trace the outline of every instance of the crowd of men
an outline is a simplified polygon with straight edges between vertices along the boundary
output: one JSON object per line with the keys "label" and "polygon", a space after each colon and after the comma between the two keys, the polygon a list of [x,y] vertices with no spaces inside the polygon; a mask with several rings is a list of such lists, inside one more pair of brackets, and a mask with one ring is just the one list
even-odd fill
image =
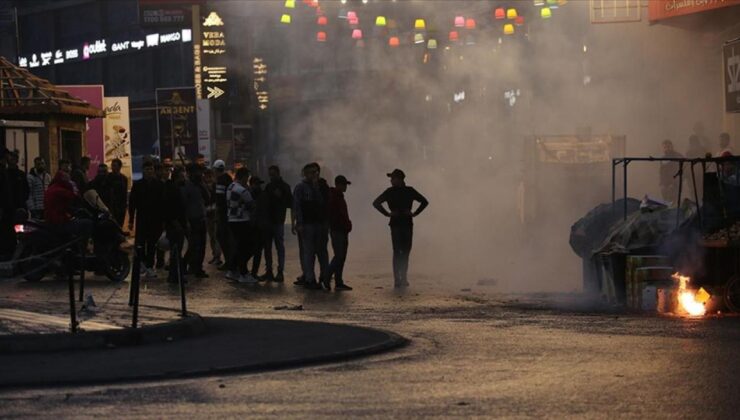
{"label": "crowd of men", "polygon": [[[200,154],[188,165],[174,165],[171,159],[144,159],[141,178],[133,183],[129,192],[127,177],[121,173],[121,160],[113,160],[109,172],[107,164],[99,164],[94,179],[88,179],[91,160],[85,156],[74,167],[68,160],[60,160],[56,174],[52,177],[43,158],[37,157],[32,168],[27,174],[18,168],[18,155],[3,148],[0,163],[0,196],[7,197],[0,211],[0,255],[12,253],[14,243],[12,215],[20,208],[28,210],[32,217],[57,225],[74,227],[71,207],[87,190],[95,190],[115,221],[123,227],[128,213],[128,229],[134,233],[135,248],[140,251],[141,273],[148,278],[156,278],[158,270],[166,269],[168,282],[178,282],[180,273],[202,279],[209,277],[204,268],[208,246],[212,250],[209,263],[225,273],[226,278],[240,283],[253,284],[270,281],[280,283],[285,282],[285,226],[290,208],[292,233],[298,237],[301,273],[294,284],[310,289],[332,290],[342,291],[353,290],[345,283],[344,270],[352,224],[344,195],[351,182],[343,175],[335,176],[333,188],[322,176],[319,163],[309,163],[302,168],[302,179],[293,189],[283,180],[279,166],[269,166],[267,183],[241,165],[236,166],[233,175],[228,172],[224,161],[218,159],[209,168]],[[408,287],[407,272],[413,232],[413,219],[428,206],[427,200],[413,188],[405,185],[405,173],[397,169],[388,174],[392,185],[373,202],[373,206],[390,220],[393,248],[393,266],[395,287]],[[273,264],[273,247],[277,255],[277,264]],[[329,241],[334,256],[329,260]],[[412,212],[413,202],[419,202],[418,208]],[[264,272],[259,273],[264,255]]]}

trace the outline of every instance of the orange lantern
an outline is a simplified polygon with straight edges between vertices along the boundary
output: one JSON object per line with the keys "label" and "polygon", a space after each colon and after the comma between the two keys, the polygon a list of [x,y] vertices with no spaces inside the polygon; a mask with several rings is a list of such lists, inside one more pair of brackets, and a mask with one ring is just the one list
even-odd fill
{"label": "orange lantern", "polygon": [[317,24],[321,26],[326,26],[328,22],[328,20],[326,16],[319,16],[317,20]]}
{"label": "orange lantern", "polygon": [[322,31],[319,31],[317,34],[316,38],[318,42],[326,42],[327,38],[327,36],[326,32]]}
{"label": "orange lantern", "polygon": [[398,37],[394,36],[390,38],[388,43],[390,47],[397,47],[400,45],[400,41]]}
{"label": "orange lantern", "polygon": [[500,20],[505,19],[506,17],[506,12],[504,8],[500,7],[498,8],[496,8],[494,14],[495,19]]}
{"label": "orange lantern", "polygon": [[475,29],[476,27],[476,22],[474,19],[470,18],[468,18],[467,20],[466,18],[465,27],[467,29]]}

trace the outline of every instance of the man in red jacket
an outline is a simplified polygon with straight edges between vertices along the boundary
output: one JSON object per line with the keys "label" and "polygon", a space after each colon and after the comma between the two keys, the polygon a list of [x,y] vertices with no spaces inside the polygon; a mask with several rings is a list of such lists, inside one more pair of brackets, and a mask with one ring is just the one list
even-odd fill
{"label": "man in red jacket", "polygon": [[80,198],[73,184],[69,173],[60,170],[56,174],[44,195],[44,215],[45,221],[60,233],[67,235],[72,235],[84,237],[89,237],[92,230],[92,220],[75,219],[73,215],[73,211],[80,203]]}
{"label": "man in red jacket", "polygon": [[348,249],[348,236],[352,229],[352,224],[348,214],[348,209],[344,194],[351,183],[344,175],[340,175],[335,178],[335,187],[329,189],[329,197],[328,206],[330,226],[330,235],[334,256],[329,266],[328,274],[324,281],[324,288],[330,291],[330,282],[333,274],[335,278],[335,290],[340,291],[347,291],[353,289],[344,283],[343,275],[343,271]]}

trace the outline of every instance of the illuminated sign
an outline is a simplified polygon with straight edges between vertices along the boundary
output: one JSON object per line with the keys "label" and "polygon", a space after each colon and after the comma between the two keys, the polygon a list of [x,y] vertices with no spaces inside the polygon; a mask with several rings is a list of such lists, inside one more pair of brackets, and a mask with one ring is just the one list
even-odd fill
{"label": "illuminated sign", "polygon": [[93,43],[85,43],[83,46],[83,60],[86,60],[97,54],[101,54],[107,52],[107,47],[106,40],[97,40]]}
{"label": "illuminated sign", "polygon": [[70,60],[79,58],[79,50],[77,49],[72,49],[65,51],[65,58],[66,60]]}
{"label": "illuminated sign", "polygon": [[53,63],[56,64],[61,64],[65,61],[63,52],[61,50],[57,50],[54,55],[54,59]]}
{"label": "illuminated sign", "polygon": [[160,45],[159,44],[159,38],[160,40],[159,34],[151,34],[146,36],[146,41],[147,47],[151,47]]}
{"label": "illuminated sign", "polygon": [[253,60],[253,86],[258,104],[258,108],[264,112],[268,107],[269,101],[269,93],[266,86],[268,73],[268,67],[263,58],[259,57],[255,57]]}
{"label": "illuminated sign", "polygon": [[53,56],[52,52],[45,52],[40,54],[41,60],[41,65],[43,66],[47,66],[51,64],[51,60]]}
{"label": "illuminated sign", "polygon": [[206,27],[219,26],[224,26],[224,23],[220,16],[214,11],[212,11],[207,17],[202,25]]}
{"label": "illuminated sign", "polygon": [[228,64],[226,60],[227,46],[225,32],[223,28],[224,22],[216,11],[210,11],[202,22],[199,48],[196,52],[196,65],[195,86],[201,85],[199,94],[201,98],[212,99],[217,99],[226,95],[228,79]]}
{"label": "illuminated sign", "polygon": [[179,41],[181,40],[181,33],[179,32],[172,32],[174,33],[160,34],[159,37],[159,43],[162,44]]}
{"label": "illuminated sign", "polygon": [[28,65],[28,59],[24,57],[20,57],[22,58],[19,58],[19,66],[22,67],[27,67]]}

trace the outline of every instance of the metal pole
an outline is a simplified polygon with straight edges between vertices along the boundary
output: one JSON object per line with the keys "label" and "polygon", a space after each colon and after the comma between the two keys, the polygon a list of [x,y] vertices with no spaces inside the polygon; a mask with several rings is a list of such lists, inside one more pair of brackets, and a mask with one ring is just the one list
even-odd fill
{"label": "metal pole", "polygon": [[699,201],[698,191],[696,182],[695,169],[694,171],[695,162],[691,162],[691,172],[692,182],[694,193],[695,202],[700,225],[700,228],[703,229],[703,220],[701,212],[701,207]]}
{"label": "metal pole", "polygon": [[[68,277],[69,298],[70,310],[70,328],[72,333],[76,333],[78,328],[77,322],[75,300],[74,280],[73,275],[73,271],[70,269]],[[69,262],[71,262],[73,255],[69,248],[66,252]]]}
{"label": "metal pole", "polygon": [[140,280],[140,271],[141,259],[139,250],[138,246],[134,248],[134,254],[132,270],[130,286],[129,306],[134,306],[134,296]]}
{"label": "metal pole", "polygon": [[627,176],[627,172],[629,161],[630,160],[624,159],[623,164],[623,189],[624,195],[623,212],[624,210],[623,219],[626,220],[627,218],[628,208],[627,201],[628,187]]}
{"label": "metal pole", "polygon": [[186,293],[185,288],[185,282],[183,274],[181,268],[180,256],[180,252],[179,248],[176,243],[173,247],[176,252],[175,253],[176,272],[177,274],[179,284],[181,299],[181,317],[187,317]]}
{"label": "metal pole", "polygon": [[678,174],[679,180],[678,193],[676,207],[676,228],[678,228],[680,222],[680,218],[681,212],[680,213],[682,193],[683,179],[683,166],[684,162],[679,162],[679,169]]}
{"label": "metal pole", "polygon": [[138,261],[137,268],[132,277],[132,296],[133,300],[132,323],[132,328],[137,328],[138,320],[139,305],[140,285],[140,270],[141,260],[144,251],[142,245],[135,247],[135,254]]}
{"label": "metal pole", "polygon": [[80,248],[80,254],[81,252],[80,261],[80,280],[79,301],[83,302],[84,297],[85,277],[86,250],[86,241],[81,241]]}
{"label": "metal pole", "polygon": [[611,184],[612,189],[611,193],[612,203],[612,213],[614,214],[616,211],[616,166],[617,164],[615,159],[613,159],[612,162],[612,186]]}

